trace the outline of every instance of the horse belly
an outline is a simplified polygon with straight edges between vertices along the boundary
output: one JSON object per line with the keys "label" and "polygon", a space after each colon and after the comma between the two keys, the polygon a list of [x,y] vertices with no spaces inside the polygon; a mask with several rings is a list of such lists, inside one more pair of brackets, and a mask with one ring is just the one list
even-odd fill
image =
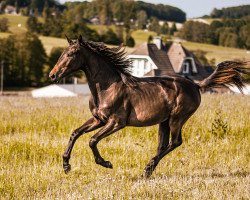
{"label": "horse belly", "polygon": [[169,105],[167,101],[163,98],[158,98],[155,102],[151,96],[150,100],[144,99],[143,98],[136,104],[132,105],[131,113],[128,121],[128,125],[131,126],[148,126],[157,124],[167,119],[169,116],[171,109],[171,105]]}

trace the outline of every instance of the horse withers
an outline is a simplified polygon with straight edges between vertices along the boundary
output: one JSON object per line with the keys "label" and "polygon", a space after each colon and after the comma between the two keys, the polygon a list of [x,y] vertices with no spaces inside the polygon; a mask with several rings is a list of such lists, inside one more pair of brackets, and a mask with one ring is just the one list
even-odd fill
{"label": "horse withers", "polygon": [[102,128],[89,140],[89,145],[93,152],[96,163],[107,168],[112,168],[111,162],[104,160],[98,150],[97,145],[100,140],[127,126],[132,126],[141,127],[159,124],[159,129],[158,133],[159,141],[157,153],[146,166],[144,171],[146,178],[150,176],[161,159],[167,154],[182,144],[182,135],[181,130],[184,124],[198,108],[201,100],[200,91],[208,88],[231,84],[236,85],[241,92],[244,85],[241,73],[246,74],[250,74],[250,70],[244,66],[249,62],[231,61],[226,61],[219,64],[215,70],[209,77],[198,83],[196,83],[186,78],[179,76],[151,77],[143,78],[133,77],[129,72],[132,63],[125,57],[125,51],[123,47],[109,48],[103,44],[84,40],[81,36],[76,40],[72,40],[67,38],[69,45],[63,52],[49,75],[53,82],[57,82],[76,71],[81,70],[85,73],[91,93],[89,104],[90,110],[93,116],[86,122],[72,133],[66,150],[63,156],[63,167],[66,173],[70,172],[71,167],[69,163],[71,153],[75,142],[81,135],[97,129]]}

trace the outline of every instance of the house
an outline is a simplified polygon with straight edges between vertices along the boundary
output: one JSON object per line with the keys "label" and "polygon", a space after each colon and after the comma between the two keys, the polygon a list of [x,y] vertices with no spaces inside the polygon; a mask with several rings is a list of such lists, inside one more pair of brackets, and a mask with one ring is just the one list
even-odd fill
{"label": "house", "polygon": [[127,57],[132,61],[132,74],[137,77],[150,76],[156,76],[173,75],[178,74],[189,78],[195,80],[201,80],[205,78],[210,75],[213,71],[211,67],[206,67],[202,65],[192,52],[189,51],[180,44],[182,43],[173,43],[168,49],[164,46],[160,37],[153,37],[153,43],[145,43],[140,46]]}
{"label": "house", "polygon": [[5,14],[17,15],[16,7],[9,5],[7,5],[4,10]]}

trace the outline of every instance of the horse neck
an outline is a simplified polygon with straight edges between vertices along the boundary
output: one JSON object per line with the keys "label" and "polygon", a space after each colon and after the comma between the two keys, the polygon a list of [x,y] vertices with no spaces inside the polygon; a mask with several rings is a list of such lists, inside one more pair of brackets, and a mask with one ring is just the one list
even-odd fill
{"label": "horse neck", "polygon": [[111,67],[102,57],[90,51],[83,47],[82,51],[82,55],[84,58],[85,62],[85,66],[83,70],[85,73],[90,90],[97,105],[100,100],[100,92],[107,89],[112,83],[121,81],[121,78],[117,72],[113,69]]}

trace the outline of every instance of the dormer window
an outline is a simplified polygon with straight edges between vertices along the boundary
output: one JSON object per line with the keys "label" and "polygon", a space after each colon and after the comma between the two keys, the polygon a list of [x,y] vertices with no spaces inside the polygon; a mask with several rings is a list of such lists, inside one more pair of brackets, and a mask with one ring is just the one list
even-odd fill
{"label": "dormer window", "polygon": [[189,63],[187,62],[186,61],[183,65],[183,74],[189,74],[189,70],[190,66],[189,68]]}

